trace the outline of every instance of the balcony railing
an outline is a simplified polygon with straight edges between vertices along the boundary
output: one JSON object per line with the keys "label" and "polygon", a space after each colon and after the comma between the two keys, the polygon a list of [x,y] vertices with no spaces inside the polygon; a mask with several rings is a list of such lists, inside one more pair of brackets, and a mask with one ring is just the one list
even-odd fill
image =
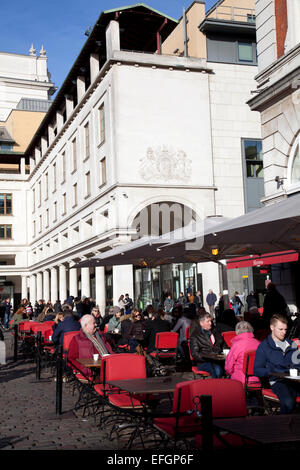
{"label": "balcony railing", "polygon": [[220,5],[215,8],[210,14],[208,14],[207,18],[214,19],[229,21],[244,22],[251,23],[255,23],[255,9],[251,9],[233,6],[224,6]]}

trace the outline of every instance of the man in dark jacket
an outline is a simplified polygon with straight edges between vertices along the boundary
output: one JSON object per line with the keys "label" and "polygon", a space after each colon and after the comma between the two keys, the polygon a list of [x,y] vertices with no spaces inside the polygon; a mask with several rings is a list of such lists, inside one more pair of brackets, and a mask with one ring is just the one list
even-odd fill
{"label": "man in dark jacket", "polygon": [[166,332],[170,331],[171,327],[170,322],[161,318],[159,314],[154,312],[149,314],[149,320],[145,324],[145,329],[144,336],[145,344],[147,348],[147,353],[154,352],[155,346],[156,334],[162,332]]}
{"label": "man in dark jacket", "polygon": [[202,312],[199,317],[199,319],[195,324],[191,325],[190,346],[191,350],[191,354],[193,358],[197,363],[198,370],[208,371],[213,378],[221,378],[224,373],[224,369],[221,365],[221,361],[215,356],[222,353],[224,342],[222,335],[213,327],[212,318],[210,314],[206,312]]}
{"label": "man in dark jacket", "polygon": [[63,321],[57,324],[57,326],[53,329],[52,342],[57,345],[59,345],[57,344],[63,345],[64,333],[74,331],[78,331],[81,329],[81,325],[78,320],[75,319],[71,311],[67,310],[63,312]]}
{"label": "man in dark jacket", "polygon": [[254,375],[258,377],[264,377],[268,378],[273,392],[276,394],[280,401],[281,413],[288,414],[292,412],[296,404],[297,390],[297,383],[285,380],[272,375],[272,372],[289,374],[289,369],[294,368],[300,370],[299,352],[296,344],[285,338],[288,326],[288,321],[286,317],[280,314],[276,314],[272,316],[270,323],[271,334],[258,346],[255,357],[254,368]]}

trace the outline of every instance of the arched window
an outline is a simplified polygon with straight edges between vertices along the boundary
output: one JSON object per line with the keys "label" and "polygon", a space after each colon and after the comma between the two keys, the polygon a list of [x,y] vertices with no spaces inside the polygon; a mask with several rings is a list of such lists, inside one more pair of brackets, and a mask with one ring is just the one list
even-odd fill
{"label": "arched window", "polygon": [[299,133],[295,141],[291,150],[289,161],[288,170],[288,185],[292,187],[295,186],[299,186],[300,188],[300,135]]}

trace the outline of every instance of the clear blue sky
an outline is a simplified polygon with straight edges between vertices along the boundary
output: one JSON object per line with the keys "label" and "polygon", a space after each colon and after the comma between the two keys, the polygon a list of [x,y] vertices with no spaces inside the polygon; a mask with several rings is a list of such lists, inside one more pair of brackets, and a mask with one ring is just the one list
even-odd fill
{"label": "clear blue sky", "polygon": [[[0,31],[0,51],[23,54],[27,54],[33,42],[38,54],[43,43],[48,59],[48,68],[51,74],[51,78],[57,87],[60,87],[84,44],[87,38],[84,34],[89,26],[94,26],[102,11],[118,7],[139,3],[138,1],[130,0],[55,0],[44,2],[40,0],[9,0],[1,3],[1,15],[2,19]],[[142,0],[142,2],[178,20],[182,15],[183,8],[188,8],[193,0]],[[214,4],[217,0],[206,0],[206,11]]]}

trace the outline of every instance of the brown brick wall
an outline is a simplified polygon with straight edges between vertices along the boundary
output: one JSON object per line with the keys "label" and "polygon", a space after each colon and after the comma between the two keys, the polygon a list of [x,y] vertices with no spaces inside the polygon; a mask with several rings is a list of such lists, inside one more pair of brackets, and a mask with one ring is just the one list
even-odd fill
{"label": "brown brick wall", "polygon": [[284,45],[287,29],[287,3],[286,5],[287,0],[275,0],[275,8],[276,28],[277,50],[277,58],[281,57],[284,53]]}

